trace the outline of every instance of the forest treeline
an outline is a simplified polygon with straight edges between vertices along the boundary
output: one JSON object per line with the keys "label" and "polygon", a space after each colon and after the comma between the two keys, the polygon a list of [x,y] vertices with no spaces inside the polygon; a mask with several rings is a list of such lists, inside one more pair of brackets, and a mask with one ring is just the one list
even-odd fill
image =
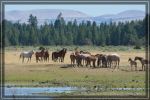
{"label": "forest treeline", "polygon": [[115,22],[108,24],[104,23],[98,24],[95,22],[89,22],[91,21],[83,22],[78,24],[76,20],[72,22],[65,22],[65,21],[61,15],[61,13],[60,13],[54,23],[46,24],[38,26],[38,22],[36,16],[30,15],[28,21],[28,23],[18,23],[20,22],[13,23],[9,21],[5,20],[3,21],[4,25],[5,40],[5,46],[14,45],[95,45],[99,46],[110,45],[143,45],[145,42],[145,33],[146,35],[145,27],[146,27],[145,23],[145,19],[142,20],[132,21],[124,23],[120,22],[116,24]]}

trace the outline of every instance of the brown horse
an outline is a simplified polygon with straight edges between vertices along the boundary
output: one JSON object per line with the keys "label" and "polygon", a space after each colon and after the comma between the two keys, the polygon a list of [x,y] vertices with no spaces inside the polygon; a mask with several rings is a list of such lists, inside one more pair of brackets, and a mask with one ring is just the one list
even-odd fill
{"label": "brown horse", "polygon": [[35,54],[36,58],[36,62],[41,61],[43,61],[44,54],[44,50],[40,50],[42,51],[37,51]]}
{"label": "brown horse", "polygon": [[44,53],[44,61],[49,61],[49,54],[48,50],[45,50]]}
{"label": "brown horse", "polygon": [[132,60],[130,57],[128,60],[129,63],[130,61],[131,69],[132,71],[132,66],[135,66],[135,70],[137,71],[137,62]]}
{"label": "brown horse", "polygon": [[118,70],[119,68],[120,58],[118,54],[112,54],[107,56],[107,61],[108,67],[110,67],[111,69],[113,62],[115,65],[114,66],[114,70],[118,65]]}
{"label": "brown horse", "polygon": [[99,66],[102,67],[107,67],[107,56],[103,54],[96,54],[97,58],[98,58],[97,63],[98,68]]}
{"label": "brown horse", "polygon": [[145,69],[146,64],[150,64],[150,61],[147,60],[142,57],[138,57],[136,56],[134,60],[134,61],[139,60],[141,62],[142,66],[142,71],[144,67],[144,71]]}
{"label": "brown horse", "polygon": [[75,67],[73,66],[75,66],[76,55],[73,53],[70,54],[71,66]]}
{"label": "brown horse", "polygon": [[81,52],[77,51],[75,53],[77,66],[80,67],[78,66],[83,66],[86,62],[86,58],[90,56],[91,56],[91,54],[86,52],[80,51]]}
{"label": "brown horse", "polygon": [[95,68],[95,63],[97,59],[97,56],[93,55],[86,57],[86,66],[90,65],[90,67],[92,67],[91,65],[91,61],[93,64],[93,68]]}
{"label": "brown horse", "polygon": [[63,49],[57,52],[52,52],[52,60],[56,62],[58,59],[60,62],[64,62],[64,58],[67,51],[67,49],[63,48]]}

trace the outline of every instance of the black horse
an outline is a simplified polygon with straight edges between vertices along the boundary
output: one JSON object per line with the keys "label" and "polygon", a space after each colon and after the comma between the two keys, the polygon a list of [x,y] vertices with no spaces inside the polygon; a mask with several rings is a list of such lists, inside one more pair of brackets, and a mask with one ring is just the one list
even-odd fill
{"label": "black horse", "polygon": [[63,48],[63,49],[57,52],[52,52],[52,60],[56,62],[58,59],[59,61],[60,62],[64,62],[64,58],[67,51],[67,49]]}

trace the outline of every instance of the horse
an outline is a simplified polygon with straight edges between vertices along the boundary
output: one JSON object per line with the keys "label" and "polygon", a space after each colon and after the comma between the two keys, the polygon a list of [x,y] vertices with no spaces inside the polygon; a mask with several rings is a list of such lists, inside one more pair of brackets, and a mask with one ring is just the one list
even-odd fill
{"label": "horse", "polygon": [[114,70],[118,65],[118,69],[119,69],[120,57],[118,54],[110,54],[112,55],[107,55],[107,61],[108,67],[112,68],[111,67],[114,62],[115,64]]}
{"label": "horse", "polygon": [[86,66],[90,65],[90,67],[92,67],[91,64],[92,61],[93,63],[93,68],[95,68],[95,63],[97,59],[97,56],[93,55],[89,55],[91,56],[86,57]]}
{"label": "horse", "polygon": [[133,60],[130,58],[129,57],[128,62],[130,62],[131,68],[132,71],[132,67],[134,64],[136,72],[137,70],[137,62]]}
{"label": "horse", "polygon": [[144,71],[145,70],[145,66],[146,64],[150,64],[150,61],[147,60],[142,57],[140,57],[136,56],[134,60],[134,61],[139,60],[141,62],[142,66],[142,71],[144,67]]}
{"label": "horse", "polygon": [[44,55],[44,61],[49,61],[49,54],[48,50],[45,50],[44,53],[43,57]]}
{"label": "horse", "polygon": [[71,66],[73,66],[74,68],[76,57],[77,56],[73,53],[70,54]]}
{"label": "horse", "polygon": [[79,54],[74,56],[76,56],[76,61],[78,68],[80,66],[84,66],[82,64],[83,56]]}
{"label": "horse", "polygon": [[91,56],[91,54],[83,54],[81,53],[80,55],[82,59],[83,63],[83,66],[85,64],[87,60],[86,59],[86,58]]}
{"label": "horse", "polygon": [[32,54],[33,56],[34,52],[32,49],[31,51],[27,51],[21,52],[20,57],[21,58],[22,56],[22,64],[24,62],[24,58],[28,58],[27,62],[30,60],[31,63]]}
{"label": "horse", "polygon": [[[44,50],[40,50],[42,51],[37,51],[35,54],[37,64],[38,62],[39,61],[43,61],[44,55]],[[39,59],[40,58],[42,59]]]}
{"label": "horse", "polygon": [[67,49],[63,48],[63,49],[57,52],[52,52],[52,59],[53,61],[57,61],[58,58],[60,60],[58,61],[64,62],[64,58],[67,51]]}
{"label": "horse", "polygon": [[104,53],[101,57],[102,66],[103,68],[107,68],[108,67],[107,60],[107,55],[104,55]]}
{"label": "horse", "polygon": [[103,67],[107,67],[107,56],[103,54],[96,54],[95,57],[96,55],[98,59],[97,62],[97,66],[100,67],[98,66]]}

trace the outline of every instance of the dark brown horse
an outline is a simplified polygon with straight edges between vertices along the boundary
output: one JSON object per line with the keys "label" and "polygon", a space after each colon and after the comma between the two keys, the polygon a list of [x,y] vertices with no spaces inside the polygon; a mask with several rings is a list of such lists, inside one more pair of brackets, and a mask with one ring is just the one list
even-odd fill
{"label": "dark brown horse", "polygon": [[36,62],[41,61],[43,61],[44,55],[44,50],[40,50],[42,51],[38,51],[35,53],[36,61]]}
{"label": "dark brown horse", "polygon": [[107,67],[107,56],[103,54],[96,54],[97,58],[98,58],[97,63],[98,68],[99,66],[102,67]]}
{"label": "dark brown horse", "polygon": [[56,62],[58,59],[60,62],[64,62],[64,58],[67,51],[67,49],[63,48],[63,49],[57,52],[52,52],[52,60]]}
{"label": "dark brown horse", "polygon": [[139,60],[141,62],[142,66],[142,71],[144,67],[144,71],[145,69],[146,64],[150,64],[150,61],[147,60],[142,57],[140,57],[136,56],[134,60],[134,61]]}
{"label": "dark brown horse", "polygon": [[76,61],[78,68],[80,66],[84,66],[82,64],[83,56],[79,54],[74,56],[76,56],[75,59],[76,57]]}
{"label": "dark brown horse", "polygon": [[49,61],[49,54],[48,50],[45,50],[44,53],[44,61]]}

